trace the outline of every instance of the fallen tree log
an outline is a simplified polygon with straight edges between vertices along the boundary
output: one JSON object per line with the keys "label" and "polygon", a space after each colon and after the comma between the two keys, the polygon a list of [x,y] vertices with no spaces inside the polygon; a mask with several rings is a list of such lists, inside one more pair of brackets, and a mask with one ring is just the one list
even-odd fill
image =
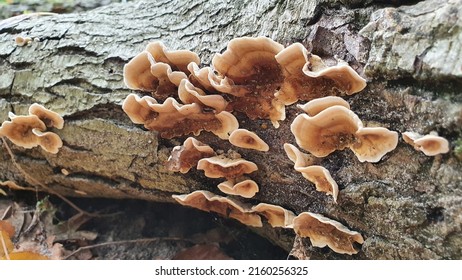
{"label": "fallen tree log", "polygon": [[[250,203],[265,202],[282,206],[297,213],[307,211],[324,214],[361,233],[365,240],[359,253],[352,258],[373,259],[459,259],[462,255],[462,140],[461,135],[462,101],[459,89],[462,79],[461,50],[457,47],[461,40],[461,1],[420,1],[409,6],[387,7],[377,2],[362,6],[352,1],[290,1],[236,1],[230,4],[219,1],[200,1],[188,2],[180,0],[115,4],[80,14],[31,16],[3,23],[0,30],[0,120],[7,120],[9,111],[26,115],[28,106],[35,102],[61,114],[65,120],[64,129],[54,131],[62,138],[64,145],[57,154],[49,154],[38,148],[28,150],[9,144],[19,165],[29,175],[62,195],[91,197],[132,198],[166,202],[174,202],[170,195],[187,193],[201,189],[217,192],[219,180],[206,178],[202,171],[193,170],[187,174],[172,173],[163,166],[173,147],[183,142],[184,138],[162,139],[154,132],[133,124],[121,109],[122,100],[131,92],[123,83],[122,66],[152,41],[160,40],[170,49],[188,49],[197,52],[205,65],[209,64],[213,54],[224,50],[231,39],[244,36],[267,36],[286,46],[294,42],[301,42],[311,51],[329,62],[339,58],[346,61],[369,81],[366,90],[347,98],[353,111],[369,126],[382,126],[398,132],[413,131],[425,134],[435,131],[450,141],[451,153],[431,157],[425,156],[400,139],[398,147],[377,163],[360,163],[350,150],[338,151],[321,161],[339,185],[340,191],[338,203],[318,191],[296,171],[283,149],[283,143],[296,144],[289,126],[300,111],[293,105],[286,108],[287,117],[276,130],[268,120],[251,120],[238,114],[240,125],[259,134],[270,146],[270,153],[239,149],[205,131],[197,138],[216,149],[226,151],[233,149],[249,160],[257,163],[259,170],[253,178],[260,186],[260,190]],[[13,164],[6,150],[1,148],[0,181],[12,181],[21,186],[33,186]],[[287,249],[292,247],[293,233],[287,230],[271,229],[262,234]],[[305,244],[308,256],[328,258],[345,258],[327,250],[314,249]],[[27,46],[17,46],[13,40],[18,36],[34,38]]]}

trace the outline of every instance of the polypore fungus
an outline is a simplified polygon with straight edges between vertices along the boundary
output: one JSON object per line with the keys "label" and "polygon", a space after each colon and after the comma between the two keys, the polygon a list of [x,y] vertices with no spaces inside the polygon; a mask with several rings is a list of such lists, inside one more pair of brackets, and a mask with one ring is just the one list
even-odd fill
{"label": "polypore fungus", "polygon": [[210,178],[220,178],[233,179],[241,176],[244,174],[248,174],[258,170],[258,166],[254,163],[241,158],[237,159],[232,159],[222,156],[215,156],[213,157],[200,159],[197,165],[197,170],[204,170],[206,176]]}
{"label": "polypore fungus", "polygon": [[294,169],[299,172],[307,179],[315,185],[317,191],[324,192],[329,195],[332,195],[335,202],[336,202],[339,191],[337,183],[333,179],[329,171],[325,168],[321,166],[316,165],[308,166],[308,162],[307,155],[301,152],[294,146],[289,143],[284,144],[284,148],[288,156],[294,163]]}
{"label": "polypore fungus", "polygon": [[246,129],[238,129],[236,130],[235,130],[231,133],[229,138],[229,142],[235,146],[248,149],[252,149],[265,152],[269,150],[269,146],[256,134]]}
{"label": "polypore fungus", "polygon": [[32,129],[32,133],[37,136],[38,140],[38,145],[39,145],[46,151],[50,153],[54,154],[58,153],[59,149],[63,146],[63,143],[60,137],[56,134],[52,132],[43,132],[37,129]]}
{"label": "polypore fungus", "polygon": [[330,107],[337,105],[342,106],[348,109],[350,109],[350,107],[349,103],[342,98],[341,97],[333,96],[326,96],[328,97],[318,98],[314,99],[310,101],[303,105],[296,105],[311,117],[316,115],[322,111]]}
{"label": "polypore fungus", "polygon": [[322,215],[308,212],[303,212],[293,219],[293,228],[296,234],[301,237],[309,237],[312,245],[318,247],[325,247],[326,245],[334,251],[341,254],[347,254],[351,255],[359,252],[352,246],[355,242],[362,244],[364,240],[360,233],[350,230],[340,223],[334,220],[327,218]]}
{"label": "polypore fungus", "polygon": [[284,82],[280,90],[276,93],[276,97],[286,105],[290,105],[300,100],[308,101],[313,99],[330,95],[334,95],[345,94],[350,95],[360,91],[366,86],[365,80],[358,75],[346,62],[340,61],[334,66],[328,67],[322,62],[321,58],[308,52],[302,44],[298,43],[294,43],[277,54],[275,58],[282,67],[285,78]]}
{"label": "polypore fungus", "polygon": [[362,162],[366,161],[373,162],[377,162],[387,153],[396,147],[398,139],[397,133],[384,128],[363,128],[363,124],[356,114],[343,106],[335,105],[324,110],[312,117],[305,114],[301,114],[295,118],[291,126],[291,130],[295,137],[297,144],[317,157],[324,157],[336,150],[342,150],[348,147],[353,150],[358,159]]}
{"label": "polypore fungus", "polygon": [[295,137],[298,145],[302,148],[308,151],[317,157],[324,157],[336,150],[342,150],[355,142],[355,134],[358,129],[363,127],[361,120],[350,110],[342,106],[332,106],[312,117],[305,114],[301,114],[295,118],[291,126],[291,130]]}
{"label": "polypore fungus", "polygon": [[159,104],[154,98],[147,96],[141,98],[134,94],[130,94],[124,101],[122,108],[134,123],[143,124],[147,129],[158,131],[163,138],[171,138],[192,133],[197,136],[203,130],[210,131],[222,139],[229,139],[229,133],[238,128],[238,123],[236,118],[229,112],[223,111],[218,114],[211,112],[204,112],[202,107],[196,103],[182,105],[172,98],[167,98],[163,104]]}
{"label": "polypore fungus", "polygon": [[11,121],[7,121],[3,122],[0,128],[0,135],[6,136],[9,139],[16,145],[20,146],[24,148],[29,149],[38,146],[40,141],[36,134],[31,131],[34,129],[45,130],[46,126],[44,122],[40,120],[37,116],[33,115],[23,116],[17,116],[11,113],[9,114]]}
{"label": "polypore fungus", "polygon": [[405,142],[413,146],[415,150],[422,151],[425,155],[430,156],[434,156],[439,154],[443,154],[449,152],[449,142],[444,138],[437,135],[430,134],[423,136],[419,134],[412,132],[403,132],[402,135]]}
{"label": "polypore fungus", "polygon": [[241,178],[238,180],[228,180],[219,184],[218,187],[222,192],[227,194],[240,196],[246,198],[251,198],[255,196],[255,195],[259,190],[259,188],[256,182],[250,179],[245,179]]}
{"label": "polypore fungus", "polygon": [[260,203],[257,205],[252,207],[252,210],[259,214],[263,216],[267,219],[269,224],[273,227],[293,228],[293,219],[295,218],[295,214],[291,211],[283,208],[281,206],[264,203]]}
{"label": "polypore fungus", "polygon": [[208,212],[214,212],[228,218],[232,218],[237,220],[244,224],[255,227],[262,227],[262,222],[260,216],[254,213],[249,206],[234,199],[220,196],[207,191],[200,190],[189,194],[181,195],[171,195],[178,203]]}
{"label": "polypore fungus", "polygon": [[203,158],[208,157],[214,156],[215,154],[214,150],[209,146],[199,141],[192,137],[188,137],[181,146],[177,146],[173,148],[171,154],[166,163],[167,169],[171,171],[178,171],[182,173],[187,173],[192,167],[196,166],[198,161]]}
{"label": "polypore fungus", "polygon": [[64,125],[64,121],[62,117],[58,114],[57,113],[47,109],[43,106],[36,103],[33,103],[29,108],[29,114],[31,115],[35,115],[42,121],[43,121],[47,128],[48,127],[54,127],[58,129],[62,129]]}
{"label": "polypore fungus", "polygon": [[236,111],[243,112],[251,119],[270,119],[277,128],[278,126],[278,120],[285,120],[285,107],[274,95],[280,86],[283,80],[282,69],[275,59],[275,55],[283,49],[283,46],[266,37],[258,37],[256,38],[245,37],[233,39],[229,42],[226,51],[222,54],[216,54],[212,60],[212,65],[219,75],[211,75],[214,73],[209,72],[209,80],[211,84],[217,91],[230,94],[230,107]]}
{"label": "polypore fungus", "polygon": [[228,103],[221,95],[214,94],[212,95],[206,95],[204,91],[194,86],[189,80],[183,79],[180,84],[178,90],[178,94],[179,98],[183,103],[188,104],[196,103],[201,105],[204,107],[208,107],[214,109],[215,113],[219,113],[225,109]]}

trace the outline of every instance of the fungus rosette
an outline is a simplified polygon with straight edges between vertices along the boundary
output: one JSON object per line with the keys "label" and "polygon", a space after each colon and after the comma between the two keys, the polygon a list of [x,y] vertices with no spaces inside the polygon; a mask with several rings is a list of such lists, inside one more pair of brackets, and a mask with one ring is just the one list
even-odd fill
{"label": "fungus rosette", "polygon": [[274,95],[281,85],[283,81],[282,69],[275,59],[275,55],[283,49],[283,46],[266,37],[252,38],[248,37],[234,39],[230,41],[224,54],[217,54],[213,57],[212,64],[218,75],[212,75],[209,79],[212,85],[217,91],[230,94],[230,110],[233,110],[245,113],[250,119],[270,119],[277,128],[278,120],[285,120],[285,107]]}
{"label": "fungus rosette", "polygon": [[350,95],[361,91],[366,85],[366,81],[362,78],[345,62],[339,61],[337,65],[328,67],[323,62],[320,57],[308,52],[302,44],[298,43],[294,43],[276,55],[276,59],[283,69],[283,73],[285,78],[281,89],[276,93],[276,97],[286,105],[293,104],[299,100],[308,101],[329,95]]}

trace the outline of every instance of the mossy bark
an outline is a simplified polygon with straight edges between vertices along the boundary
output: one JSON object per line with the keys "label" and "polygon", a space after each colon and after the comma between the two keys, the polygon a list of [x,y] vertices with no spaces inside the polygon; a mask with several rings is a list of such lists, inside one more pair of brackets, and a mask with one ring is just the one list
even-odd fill
{"label": "mossy bark", "polygon": [[[259,170],[251,177],[260,184],[260,191],[250,203],[266,202],[283,206],[297,213],[308,211],[324,214],[363,234],[365,241],[359,253],[351,258],[371,259],[460,259],[462,255],[462,167],[460,149],[462,134],[462,96],[459,89],[462,83],[462,1],[408,1],[409,6],[395,6],[369,1],[367,6],[351,1],[320,0],[316,1],[198,1],[167,0],[115,4],[80,14],[32,16],[21,21],[0,25],[0,120],[7,120],[8,111],[24,115],[29,105],[35,101],[65,116],[64,130],[53,130],[63,138],[64,146],[57,155],[48,154],[39,148],[28,150],[10,145],[19,164],[31,176],[64,195],[143,199],[158,201],[171,201],[171,194],[185,193],[204,188],[218,193],[216,186],[220,181],[205,178],[202,172],[192,171],[186,175],[168,172],[163,165],[173,147],[185,139],[165,140],[131,122],[121,109],[122,100],[131,92],[123,85],[122,66],[153,40],[161,40],[171,49],[189,49],[197,52],[205,65],[209,63],[213,54],[224,50],[228,41],[240,36],[267,36],[285,45],[298,41],[329,63],[342,58],[369,81],[366,89],[346,100],[367,126],[383,126],[398,132],[413,131],[423,134],[436,131],[451,142],[451,153],[429,158],[400,140],[398,147],[377,163],[360,163],[349,150],[337,151],[319,162],[330,171],[341,188],[337,204],[297,173],[283,151],[283,143],[296,143],[288,127],[299,112],[295,106],[287,107],[287,119],[275,130],[267,120],[253,121],[238,115],[241,127],[257,132],[271,147],[268,153],[238,149],[208,133],[202,133],[198,138],[216,149],[234,149],[247,159],[257,163]],[[15,167],[5,149],[0,149],[0,181],[11,180],[26,187],[31,185]],[[270,230],[265,233],[270,239],[290,250],[294,235],[289,231]],[[336,259],[346,257],[323,249],[306,247],[308,256]],[[19,47],[13,42],[16,36],[37,38],[27,46]]]}

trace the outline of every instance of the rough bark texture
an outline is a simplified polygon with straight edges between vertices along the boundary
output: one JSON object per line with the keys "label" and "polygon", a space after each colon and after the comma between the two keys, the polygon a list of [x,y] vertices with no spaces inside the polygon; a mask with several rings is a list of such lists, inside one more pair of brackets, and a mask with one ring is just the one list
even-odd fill
{"label": "rough bark texture", "polygon": [[[54,131],[62,137],[64,146],[57,155],[47,154],[38,148],[27,150],[12,146],[17,161],[30,175],[62,194],[76,196],[81,195],[120,198],[135,198],[158,201],[171,201],[170,194],[187,193],[199,189],[218,191],[215,186],[221,181],[206,179],[202,172],[193,171],[185,175],[166,171],[163,165],[173,147],[184,139],[164,140],[132,123],[120,108],[121,102],[130,91],[123,84],[122,69],[124,64],[153,40],[161,40],[171,49],[190,49],[199,53],[204,64],[208,64],[214,53],[223,51],[230,39],[243,36],[268,36],[283,44],[300,42],[329,62],[337,57],[347,61],[368,80],[368,88],[348,99],[352,108],[368,126],[380,125],[399,132],[414,131],[424,134],[436,131],[451,142],[451,153],[429,158],[400,140],[397,149],[387,155],[378,163],[360,163],[349,150],[335,152],[320,162],[329,170],[341,188],[337,205],[294,170],[282,147],[285,142],[296,143],[288,127],[299,111],[293,106],[287,107],[287,119],[275,130],[267,120],[251,121],[239,115],[240,126],[257,132],[271,147],[269,154],[233,148],[245,158],[258,164],[259,170],[252,178],[259,183],[261,190],[250,203],[261,201],[281,205],[297,213],[308,211],[324,214],[362,233],[366,240],[358,254],[352,257],[362,259],[462,259],[462,128],[462,96],[459,89],[462,83],[462,1],[368,1],[367,6],[359,1],[275,1],[194,1],[168,0],[163,1],[116,4],[80,14],[33,17],[0,30],[0,120],[6,120],[8,112],[26,113],[30,103],[37,102],[63,115],[65,119],[65,129]],[[5,149],[0,149],[0,180],[11,180],[21,185],[31,185],[13,165]],[[289,250],[295,237],[290,230],[270,230],[263,232],[267,237]],[[333,259],[346,258],[327,249],[309,248],[309,242],[302,242],[306,247],[308,256]],[[198,138],[217,149],[228,150],[233,146],[207,133],[202,133]],[[12,40],[17,34],[40,39],[25,47],[17,47]]]}

